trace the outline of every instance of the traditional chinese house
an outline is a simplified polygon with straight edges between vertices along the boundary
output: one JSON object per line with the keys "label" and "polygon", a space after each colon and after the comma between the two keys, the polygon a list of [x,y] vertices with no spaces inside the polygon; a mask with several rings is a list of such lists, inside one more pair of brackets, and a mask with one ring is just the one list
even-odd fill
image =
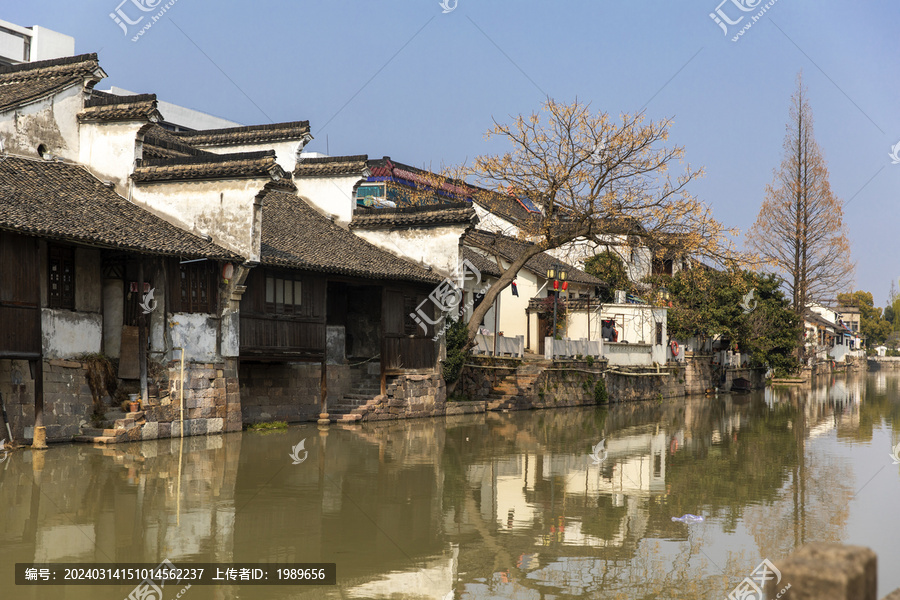
{"label": "traditional chinese house", "polygon": [[441,280],[428,270],[381,250],[323,216],[292,192],[271,190],[262,197],[263,210],[260,265],[252,270],[246,281],[240,308],[240,344],[242,404],[246,422],[277,419],[304,420],[326,411],[335,419],[408,375],[435,375],[437,367],[439,343],[432,340],[433,328],[423,331],[409,316]]}

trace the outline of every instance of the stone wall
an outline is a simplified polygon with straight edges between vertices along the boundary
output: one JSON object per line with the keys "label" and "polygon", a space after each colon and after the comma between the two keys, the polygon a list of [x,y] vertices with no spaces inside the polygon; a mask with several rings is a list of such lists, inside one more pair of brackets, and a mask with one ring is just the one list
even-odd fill
{"label": "stone wall", "polygon": [[235,359],[227,359],[222,363],[186,363],[184,367],[183,415],[182,410],[181,362],[176,360],[170,362],[168,366],[169,384],[169,394],[163,404],[145,407],[145,423],[135,435],[144,440],[174,437],[182,437],[182,426],[184,436],[208,435],[241,430],[241,408]]}
{"label": "stone wall", "polygon": [[[610,367],[603,361],[595,362],[558,360],[550,364],[525,363],[509,359],[483,359],[473,358],[463,371],[458,391],[461,395],[476,401],[486,401],[488,410],[547,408],[595,404],[603,398],[597,391],[598,381],[603,380],[609,402],[625,402],[680,397],[705,393],[706,389],[718,386],[721,382],[723,372],[719,366],[712,364],[712,356],[688,356],[684,362],[674,363],[658,368],[638,368]],[[764,369],[726,369],[725,376],[726,390],[730,389],[731,381],[738,376],[749,379],[756,388],[765,386]],[[533,373],[540,373],[534,380]]]}
{"label": "stone wall", "polygon": [[626,402],[646,400],[660,400],[664,398],[680,397],[685,395],[685,368],[677,367],[662,368],[658,371],[631,372],[614,370],[606,373],[607,390],[610,402]]}
{"label": "stone wall", "polygon": [[[93,410],[92,396],[86,380],[86,367],[82,362],[55,359],[43,361],[44,412],[43,421],[46,428],[48,441],[68,441],[80,432],[81,423],[90,421],[90,416]],[[34,413],[34,385],[28,361],[3,359],[0,363],[0,394],[6,408],[13,436],[18,442],[30,441],[33,435]],[[8,437],[4,426],[0,426],[0,440]]]}
{"label": "stone wall", "polygon": [[[320,410],[320,395],[321,367],[317,363],[242,363],[239,370],[242,422],[250,424],[275,421],[295,422],[315,420]],[[341,367],[328,367],[329,374],[336,378]]]}
{"label": "stone wall", "polygon": [[448,405],[446,401],[446,386],[441,374],[407,374],[388,378],[386,394],[377,396],[360,411],[362,414],[359,420],[372,421],[440,416],[447,414],[460,414],[464,412],[483,412],[483,403],[479,411],[477,406],[465,407],[465,403],[461,403],[457,406],[450,405],[452,410],[448,411]]}
{"label": "stone wall", "polygon": [[867,358],[868,364],[868,368],[872,370],[883,369],[889,370],[892,369],[900,369],[900,357],[892,357],[884,356],[886,357],[871,356]]}

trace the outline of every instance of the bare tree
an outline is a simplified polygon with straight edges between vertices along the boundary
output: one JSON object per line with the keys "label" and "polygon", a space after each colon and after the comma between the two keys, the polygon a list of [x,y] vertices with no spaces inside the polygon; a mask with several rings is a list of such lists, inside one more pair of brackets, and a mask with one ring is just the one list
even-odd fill
{"label": "bare tree", "polygon": [[821,149],[815,139],[812,113],[802,78],[798,73],[796,91],[793,96],[784,144],[784,157],[772,183],[767,186],[765,199],[755,223],[748,233],[748,244],[783,276],[789,289],[794,311],[800,315],[808,304],[825,300],[847,285],[854,272],[847,229],[843,220],[843,203],[830,189],[828,170]]}
{"label": "bare tree", "polygon": [[703,173],[688,166],[675,178],[668,176],[669,167],[684,157],[683,147],[660,147],[667,140],[671,121],[648,122],[642,113],[621,116],[617,123],[605,112],[592,113],[589,106],[576,101],[567,105],[548,99],[540,112],[513,118],[511,124],[496,123],[487,136],[504,138],[512,148],[503,154],[476,157],[472,166],[443,172],[446,181],[472,181],[465,194],[488,209],[499,202],[508,202],[511,196],[528,200],[539,210],[516,224],[520,236],[534,243],[510,264],[488,291],[467,325],[470,345],[481,321],[498,294],[511,283],[521,268],[536,254],[580,240],[603,244],[611,233],[637,237],[648,247],[708,258],[723,265],[740,259],[728,240],[731,233],[712,217],[711,209],[687,192],[688,184]]}

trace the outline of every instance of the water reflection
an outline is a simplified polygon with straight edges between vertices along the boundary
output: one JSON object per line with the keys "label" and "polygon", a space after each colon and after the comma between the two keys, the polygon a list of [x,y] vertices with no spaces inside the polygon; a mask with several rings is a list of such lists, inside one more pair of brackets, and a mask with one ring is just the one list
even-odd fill
{"label": "water reflection", "polygon": [[[11,580],[14,562],[160,562],[336,562],[338,587],[192,587],[185,598],[432,598],[436,600],[496,598],[694,598],[723,597],[765,557],[776,561],[807,541],[846,541],[853,536],[852,521],[874,519],[854,510],[875,467],[856,455],[898,429],[900,377],[876,372],[870,376],[820,381],[810,388],[769,389],[756,394],[618,405],[605,409],[527,412],[390,423],[326,431],[303,425],[285,431],[146,442],[102,449],[82,446],[55,447],[43,454],[16,452],[0,468],[0,598],[68,598],[125,598],[131,587],[14,587]],[[303,439],[310,458],[292,465],[290,449]],[[897,466],[871,484],[897,487]],[[705,522],[691,526],[671,519],[687,513],[705,516]],[[880,572],[884,592],[899,586],[898,575]],[[602,461],[590,455],[598,441],[606,440]]]}

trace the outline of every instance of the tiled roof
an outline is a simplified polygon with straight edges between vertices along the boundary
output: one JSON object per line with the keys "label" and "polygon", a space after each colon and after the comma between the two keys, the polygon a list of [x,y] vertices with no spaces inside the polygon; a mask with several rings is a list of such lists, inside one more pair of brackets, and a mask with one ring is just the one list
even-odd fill
{"label": "tiled roof", "polygon": [[120,96],[99,91],[93,91],[90,99],[86,100],[84,109],[77,117],[82,121],[126,121],[145,120],[153,122],[160,120],[162,116],[157,108],[157,98],[155,94],[145,94],[125,96]]}
{"label": "tiled roof", "polygon": [[369,229],[404,227],[426,227],[452,224],[471,223],[476,214],[473,208],[463,203],[445,207],[439,207],[432,205],[389,209],[368,208],[358,207],[350,224],[350,228]]}
{"label": "tiled roof", "polygon": [[31,102],[74,85],[83,85],[92,86],[106,75],[99,66],[97,55],[93,53],[4,67],[0,67],[0,111]]}
{"label": "tiled roof", "polygon": [[161,159],[194,156],[210,156],[212,153],[194,148],[194,147],[184,143],[170,132],[159,125],[153,125],[148,129],[144,135],[143,146],[143,159]]}
{"label": "tiled roof", "polygon": [[363,175],[368,168],[366,155],[312,158],[306,158],[299,162],[294,171],[295,177],[320,176]]}
{"label": "tiled roof", "polygon": [[25,234],[106,248],[116,248],[150,254],[213,258],[230,260],[239,258],[227,250],[183,230],[127,201],[94,177],[81,166],[10,156],[0,162],[0,228]]}
{"label": "tiled roof", "polygon": [[464,260],[469,260],[483,275],[487,275],[499,278],[502,274],[501,270],[494,260],[489,259],[482,254],[473,250],[467,246],[463,246],[463,250],[462,255]]}
{"label": "tiled roof", "polygon": [[378,248],[330,221],[313,209],[299,196],[279,191],[268,191],[263,200],[261,264],[347,275],[373,279],[383,279],[435,283],[441,279],[423,268]]}
{"label": "tiled roof", "polygon": [[309,120],[281,123],[192,131],[183,131],[173,134],[185,142],[192,145],[233,145],[254,144],[286,140],[299,140],[310,136]]}
{"label": "tiled roof", "polygon": [[[531,212],[519,201],[515,198],[494,192],[457,180],[446,180],[441,187],[443,191],[474,202],[489,211],[514,224],[524,224],[529,220],[540,218],[540,214]],[[412,182],[419,185],[433,185],[438,174],[394,161],[387,156],[380,159],[369,160],[368,165],[373,177],[391,177]]]}
{"label": "tiled roof", "polygon": [[[492,255],[497,255],[509,262],[513,261],[527,249],[533,247],[533,243],[518,240],[508,236],[477,231],[467,233],[463,243],[478,248]],[[525,264],[525,268],[541,277],[545,277],[548,270],[553,264],[558,264],[567,268],[569,282],[593,285],[603,285],[602,281],[565,262],[559,260],[543,251],[533,257]]]}
{"label": "tiled roof", "polygon": [[542,214],[530,212],[517,200],[511,196],[506,196],[496,193],[484,190],[477,194],[474,199],[474,202],[489,212],[502,218],[512,224],[524,227],[531,222],[541,218]]}
{"label": "tiled roof", "polygon": [[804,320],[810,323],[826,328],[830,328],[837,329],[838,325],[830,321],[814,311],[808,309],[804,311],[803,316]]}
{"label": "tiled roof", "polygon": [[281,178],[289,177],[276,162],[274,149],[269,151],[227,154],[206,154],[199,156],[140,160],[131,177],[137,182],[187,180],[233,178],[269,177],[275,175]]}

